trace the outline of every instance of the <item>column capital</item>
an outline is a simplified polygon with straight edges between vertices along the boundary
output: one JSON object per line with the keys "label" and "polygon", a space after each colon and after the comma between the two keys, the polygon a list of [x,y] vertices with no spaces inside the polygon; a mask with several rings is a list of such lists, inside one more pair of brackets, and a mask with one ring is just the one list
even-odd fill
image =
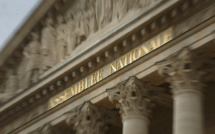
{"label": "column capital", "polygon": [[167,77],[167,81],[171,83],[171,89],[172,87],[174,93],[177,93],[183,91],[193,91],[193,90],[197,91],[201,91],[203,85],[201,82],[202,77],[204,73],[201,69],[202,65],[201,64],[202,59],[197,57],[195,53],[193,53],[190,49],[186,47],[187,48],[183,48],[178,54],[169,56],[168,58],[162,61],[157,63],[158,69],[159,74],[160,74]]}
{"label": "column capital", "polygon": [[156,87],[148,83],[144,83],[136,78],[137,77],[130,77],[128,80],[122,83],[117,84],[117,86],[113,88],[107,90],[107,91],[109,95],[109,100],[113,102],[115,101],[117,103],[116,106],[119,110],[120,108],[120,113],[122,117],[123,121],[124,119],[135,118],[143,118],[148,120],[148,118],[151,112],[151,109],[154,105],[153,101],[160,98],[159,97],[158,95],[160,91],[161,93],[163,89],[161,88]]}
{"label": "column capital", "polygon": [[74,126],[74,130],[76,130],[76,134],[104,134],[108,129],[108,125],[114,123],[119,115],[118,114],[117,112],[108,110],[104,107],[97,106],[93,104],[90,102],[86,102],[81,106],[76,108],[71,111],[66,113],[67,119],[66,121],[68,125]]}

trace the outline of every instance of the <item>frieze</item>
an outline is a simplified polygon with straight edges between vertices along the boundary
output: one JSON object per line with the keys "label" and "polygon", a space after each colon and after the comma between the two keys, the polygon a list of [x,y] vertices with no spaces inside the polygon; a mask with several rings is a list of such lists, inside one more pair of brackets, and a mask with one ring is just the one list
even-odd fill
{"label": "frieze", "polygon": [[[83,79],[64,91],[51,98],[48,102],[43,105],[40,105],[39,107],[28,113],[24,116],[17,120],[14,125],[14,129],[21,125],[24,125],[25,123],[30,121],[36,117],[37,117],[48,110],[55,107],[60,104],[79,93],[83,91],[101,81],[106,77],[116,72],[130,64],[131,64],[140,58],[151,52],[159,47],[160,47],[169,41],[173,39],[173,29],[172,27],[157,35],[136,48],[115,60],[106,66],[93,73],[89,76]],[[55,90],[56,86],[50,86],[50,89]],[[72,76],[76,77],[76,73],[74,71]],[[35,99],[29,99],[29,102],[35,101]],[[60,86],[61,81],[57,81],[58,85]],[[44,94],[48,94],[47,93],[44,89]],[[108,52],[107,51],[106,56],[108,57]],[[66,78],[65,76],[65,80],[69,80]],[[126,58],[122,59],[124,57],[128,57]],[[105,72],[103,71],[106,70]]]}
{"label": "frieze", "polygon": [[213,4],[211,5],[202,11],[198,13],[187,19],[175,26],[175,35],[178,36],[183,33],[192,28],[198,25],[211,17],[215,15],[215,4]]}
{"label": "frieze", "polygon": [[[40,115],[48,110],[48,104],[47,102],[42,104],[41,105],[36,108],[35,108],[29,112],[19,117],[20,118],[14,121],[8,125],[4,127],[6,129],[4,130],[0,130],[1,133],[8,133],[8,131],[19,127],[20,126],[21,126],[27,123]],[[18,114],[20,114],[19,112]]]}
{"label": "frieze", "polygon": [[138,47],[127,53],[123,56],[119,58],[107,65],[97,71],[93,73],[87,77],[76,83],[72,86],[63,91],[50,99],[49,102],[49,107],[50,109],[53,108],[69,99],[74,96],[101,81],[119,70],[122,69],[128,65],[131,64],[142,57],[156,49],[173,39],[173,28],[170,28],[159,34],[153,38],[147,41]]}

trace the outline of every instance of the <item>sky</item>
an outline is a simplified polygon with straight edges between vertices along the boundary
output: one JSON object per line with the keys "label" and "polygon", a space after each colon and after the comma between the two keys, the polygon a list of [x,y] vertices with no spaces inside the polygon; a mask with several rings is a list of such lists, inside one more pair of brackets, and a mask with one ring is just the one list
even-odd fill
{"label": "sky", "polygon": [[32,12],[37,6],[40,2],[42,0],[0,0],[0,52],[4,46],[10,39],[13,35],[25,21]]}

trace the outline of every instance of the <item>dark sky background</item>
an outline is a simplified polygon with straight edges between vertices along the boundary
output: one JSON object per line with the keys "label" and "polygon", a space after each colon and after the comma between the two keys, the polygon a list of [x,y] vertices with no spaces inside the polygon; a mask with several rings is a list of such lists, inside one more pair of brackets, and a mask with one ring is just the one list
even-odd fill
{"label": "dark sky background", "polygon": [[0,0],[0,52],[4,46],[13,35],[16,30],[18,30],[18,29],[39,3],[42,0]]}

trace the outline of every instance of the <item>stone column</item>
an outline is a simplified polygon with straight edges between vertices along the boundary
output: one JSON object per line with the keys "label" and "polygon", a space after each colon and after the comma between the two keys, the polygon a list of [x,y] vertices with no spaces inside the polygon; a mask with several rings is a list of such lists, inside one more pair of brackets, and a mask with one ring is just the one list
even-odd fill
{"label": "stone column", "polygon": [[112,124],[112,123],[116,122],[117,116],[119,116],[117,112],[111,111],[103,107],[100,107],[95,105],[90,102],[86,102],[80,107],[78,107],[71,111],[65,114],[67,116],[67,120],[66,121],[68,125],[73,126],[74,131],[76,131],[76,134],[104,134],[106,133],[108,129],[108,125]]}
{"label": "stone column", "polygon": [[157,92],[161,91],[161,89],[142,82],[135,77],[130,77],[126,82],[118,84],[116,87],[107,90],[107,91],[109,95],[109,100],[113,102],[114,101],[116,101],[117,105],[115,106],[120,109],[121,117],[122,115],[123,130],[123,134],[148,134],[149,116],[151,112],[151,109],[153,106],[152,100],[156,99],[156,95],[155,91],[157,90]]}
{"label": "stone column", "polygon": [[200,62],[196,57],[188,48],[184,48],[183,50],[179,52],[179,54],[172,56],[171,56],[167,59],[156,64],[159,66],[159,70],[160,74],[167,76],[168,80],[170,83],[173,91],[174,107],[174,119],[173,130],[174,134],[203,134],[203,118],[202,97],[202,93],[201,91],[203,86],[200,80],[202,78],[203,72],[199,71],[200,66]]}

